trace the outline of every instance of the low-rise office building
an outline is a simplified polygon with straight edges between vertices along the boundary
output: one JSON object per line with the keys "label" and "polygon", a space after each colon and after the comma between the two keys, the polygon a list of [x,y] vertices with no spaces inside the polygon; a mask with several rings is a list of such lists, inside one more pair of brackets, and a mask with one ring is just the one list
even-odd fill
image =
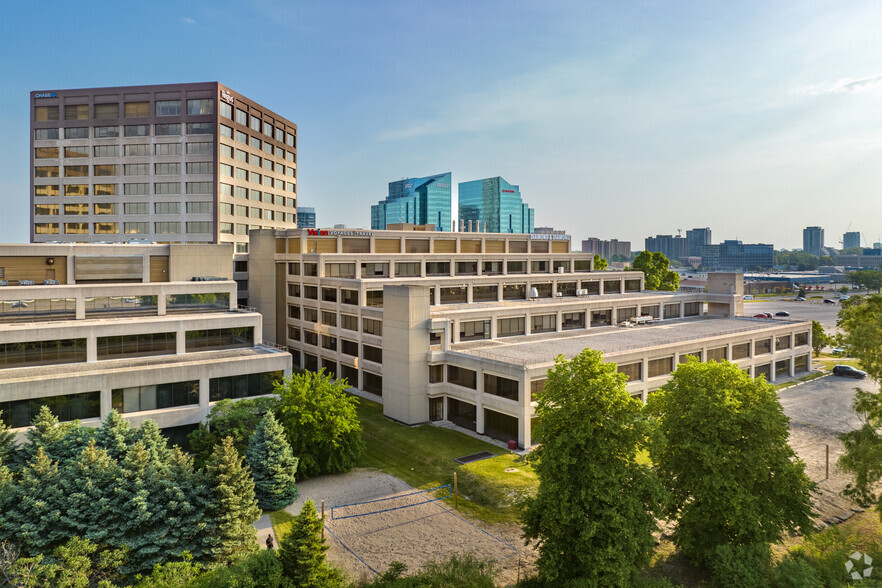
{"label": "low-rise office building", "polygon": [[113,407],[136,425],[148,417],[170,432],[189,430],[206,417],[213,403],[224,398],[240,398],[271,393],[274,381],[291,372],[290,354],[274,345],[263,343],[263,324],[257,311],[238,311],[230,261],[234,245],[136,245],[33,244],[27,245],[0,245],[0,408],[3,420],[22,435],[41,405],[48,405],[61,421],[77,419],[95,426]]}
{"label": "low-rise office building", "polygon": [[629,377],[628,390],[641,398],[664,383],[678,363],[693,355],[702,360],[730,359],[755,376],[764,375],[770,380],[810,369],[810,322],[743,318],[741,274],[710,274],[708,292],[678,293],[645,291],[641,271],[592,271],[593,254],[571,252],[570,241],[554,235],[347,230],[252,231],[251,236],[251,294],[264,319],[264,331],[271,332],[292,351],[294,366],[312,370],[324,369],[346,379],[353,387],[382,397],[385,415],[408,424],[445,419],[470,429],[525,446],[532,445],[533,394],[540,389],[557,353],[572,357],[588,346],[600,350]]}

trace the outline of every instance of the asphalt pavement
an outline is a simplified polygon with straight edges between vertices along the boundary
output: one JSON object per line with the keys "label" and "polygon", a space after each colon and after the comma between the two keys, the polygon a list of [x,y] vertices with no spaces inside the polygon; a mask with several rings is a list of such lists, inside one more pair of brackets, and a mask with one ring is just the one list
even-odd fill
{"label": "asphalt pavement", "polygon": [[809,381],[799,385],[786,388],[779,391],[778,396],[786,414],[791,419],[791,423],[810,426],[834,435],[860,428],[863,424],[859,417],[852,409],[852,404],[855,394],[855,388],[872,391],[877,391],[875,383],[871,378],[857,379],[829,375]]}

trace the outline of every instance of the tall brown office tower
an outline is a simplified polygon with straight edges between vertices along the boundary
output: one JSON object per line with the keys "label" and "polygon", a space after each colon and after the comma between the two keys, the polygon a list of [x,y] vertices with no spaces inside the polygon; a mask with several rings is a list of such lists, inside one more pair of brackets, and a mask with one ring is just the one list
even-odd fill
{"label": "tall brown office tower", "polygon": [[235,252],[243,256],[248,252],[248,230],[252,228],[296,228],[297,185],[296,124],[217,82],[43,91],[31,91],[31,242],[124,242],[132,240],[165,243],[235,243]]}

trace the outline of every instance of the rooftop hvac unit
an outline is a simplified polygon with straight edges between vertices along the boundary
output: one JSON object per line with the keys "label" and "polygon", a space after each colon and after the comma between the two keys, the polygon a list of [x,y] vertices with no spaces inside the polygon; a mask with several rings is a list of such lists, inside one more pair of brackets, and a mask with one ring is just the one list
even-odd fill
{"label": "rooftop hvac unit", "polygon": [[563,296],[563,292],[556,292],[555,296],[559,298],[562,298]]}
{"label": "rooftop hvac unit", "polygon": [[557,273],[562,274],[566,273],[565,272],[565,268],[562,266],[561,266],[557,268]]}
{"label": "rooftop hvac unit", "polygon": [[528,299],[533,300],[535,300],[539,298],[539,296],[537,288],[533,287],[529,290]]}
{"label": "rooftop hvac unit", "polygon": [[587,297],[588,295],[588,290],[586,289],[578,289],[577,292],[577,296],[580,297]]}

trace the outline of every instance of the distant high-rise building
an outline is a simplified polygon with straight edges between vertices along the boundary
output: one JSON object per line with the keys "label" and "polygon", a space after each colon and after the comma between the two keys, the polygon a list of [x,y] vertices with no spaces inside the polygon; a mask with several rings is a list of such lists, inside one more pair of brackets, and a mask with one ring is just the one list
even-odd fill
{"label": "distant high-rise building", "polygon": [[856,232],[848,232],[844,233],[843,238],[843,248],[846,249],[856,247],[860,247],[860,232],[854,231]]}
{"label": "distant high-rise building", "polygon": [[761,268],[771,268],[774,263],[774,246],[770,244],[745,244],[737,240],[726,240],[719,244],[702,246],[700,252],[702,260],[702,268],[711,271],[730,271],[734,270],[743,271]]}
{"label": "distant high-rise building", "polygon": [[596,238],[591,238],[581,241],[581,253],[592,253],[609,260],[616,256],[621,256],[630,257],[631,253],[631,242],[627,241],[620,241],[616,239],[604,240]]}
{"label": "distant high-rise building", "polygon": [[534,210],[524,203],[519,190],[519,186],[510,184],[501,177],[494,177],[485,179],[459,183],[459,220],[467,227],[470,221],[480,223],[481,232],[506,233],[532,233],[534,226],[533,218]]}
{"label": "distant high-rise building", "polygon": [[532,234],[548,234],[565,235],[567,231],[560,229],[555,229],[552,227],[534,227]]}
{"label": "distant high-rise building", "polygon": [[371,207],[371,228],[375,230],[385,230],[389,224],[409,223],[416,225],[434,224],[437,231],[451,231],[451,212],[452,202],[451,187],[452,177],[450,172],[421,178],[409,178],[389,183],[387,199]]}
{"label": "distant high-rise building", "polygon": [[707,227],[703,228],[695,228],[687,231],[686,236],[686,256],[700,256],[701,247],[705,245],[711,245],[711,229]]}
{"label": "distant high-rise building", "polygon": [[317,228],[315,208],[311,207],[299,207],[298,210],[297,220],[298,228]]}
{"label": "distant high-rise building", "polygon": [[658,235],[655,237],[647,237],[645,240],[645,250],[651,252],[659,252],[665,255],[670,261],[677,261],[682,257],[686,257],[686,239],[679,235],[675,236],[669,235]]}
{"label": "distant high-rise building", "polygon": [[822,254],[822,250],[824,247],[824,229],[819,226],[813,226],[809,227],[806,227],[803,232],[803,251],[820,257]]}
{"label": "distant high-rise building", "polygon": [[208,82],[30,92],[31,242],[122,242],[134,239],[175,243],[235,243],[236,253],[248,253],[248,229],[255,225],[276,229],[296,227],[296,125],[276,113],[217,82]]}

